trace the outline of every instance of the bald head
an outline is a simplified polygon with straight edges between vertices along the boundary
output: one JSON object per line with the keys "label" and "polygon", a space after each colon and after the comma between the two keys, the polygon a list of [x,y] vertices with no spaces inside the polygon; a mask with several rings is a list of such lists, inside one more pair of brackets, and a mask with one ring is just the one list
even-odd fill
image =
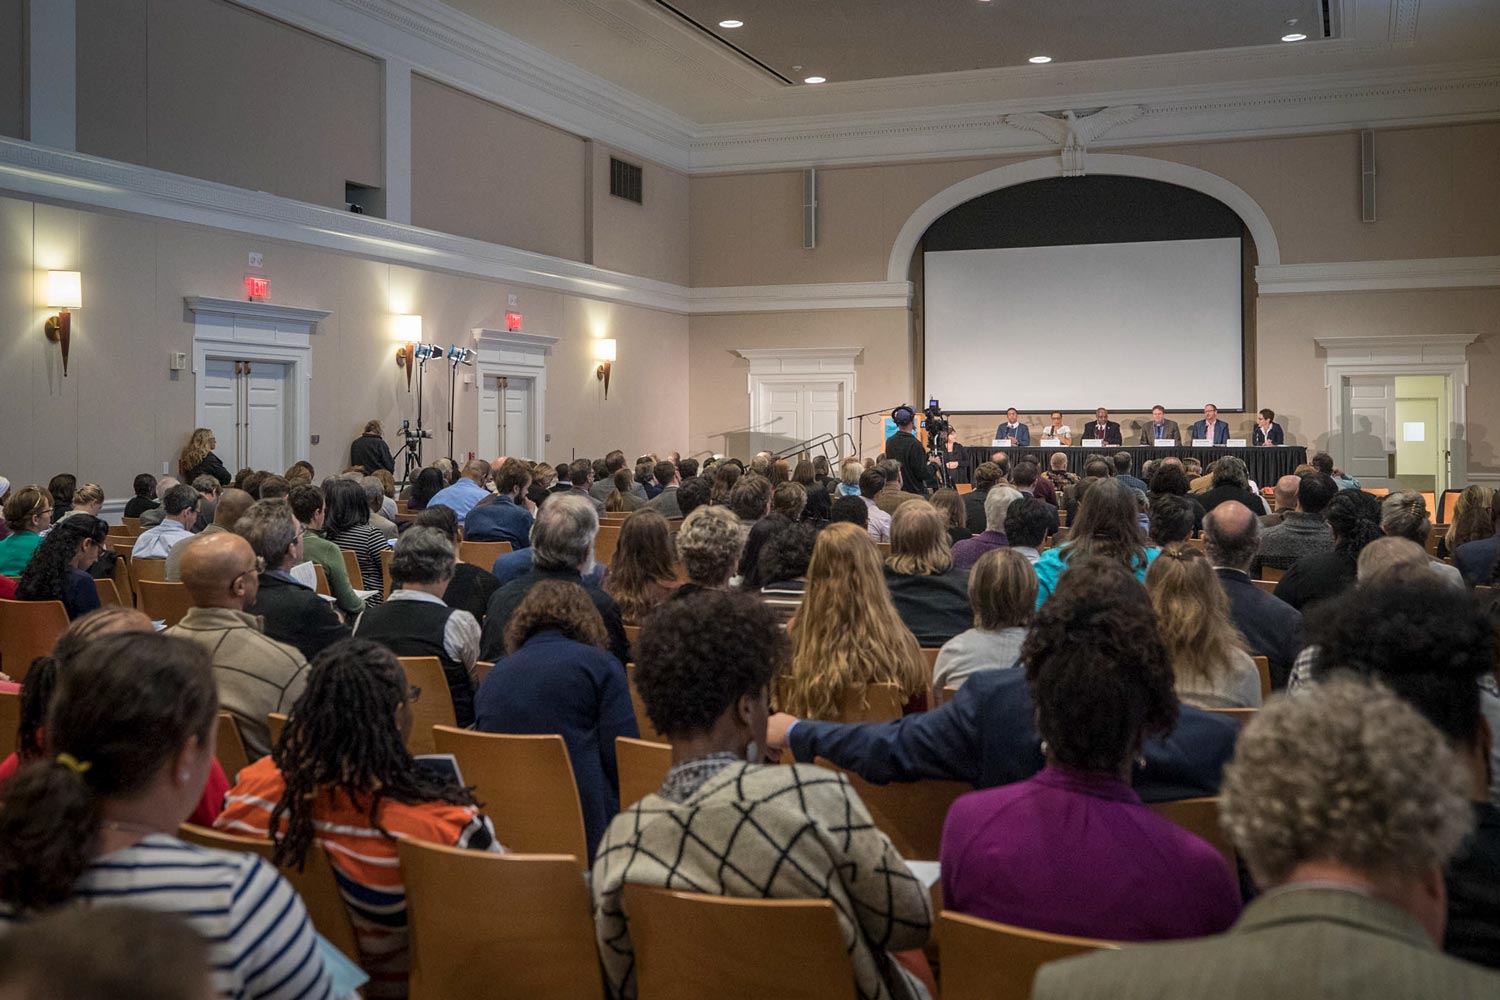
{"label": "bald head", "polygon": [[490,464],[483,460],[472,460],[465,463],[461,472],[462,476],[470,479],[482,486],[490,473]]}
{"label": "bald head", "polygon": [[181,561],[180,575],[189,595],[196,607],[242,610],[254,602],[258,590],[257,559],[249,541],[228,531],[198,536],[188,543]]}
{"label": "bald head", "polygon": [[1233,501],[1227,501],[1216,506],[1204,519],[1206,550],[1213,565],[1248,572],[1259,550],[1259,521],[1246,505]]}
{"label": "bald head", "polygon": [[214,524],[228,531],[232,531],[241,517],[256,501],[247,491],[234,488],[225,488],[221,492],[214,514]]}
{"label": "bald head", "polygon": [[1274,487],[1275,510],[1280,511],[1287,511],[1296,510],[1298,505],[1298,493],[1301,481],[1299,476],[1290,474],[1279,478]]}

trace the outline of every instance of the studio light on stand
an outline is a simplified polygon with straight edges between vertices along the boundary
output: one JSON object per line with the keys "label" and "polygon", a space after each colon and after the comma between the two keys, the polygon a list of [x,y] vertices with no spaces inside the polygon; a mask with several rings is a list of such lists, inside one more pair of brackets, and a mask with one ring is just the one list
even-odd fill
{"label": "studio light on stand", "polygon": [[81,308],[81,272],[52,270],[47,272],[47,290],[45,306],[59,310],[57,314],[47,319],[44,328],[45,335],[49,341],[60,345],[63,368],[63,377],[67,378],[70,343],[70,310]]}
{"label": "studio light on stand", "polygon": [[[421,439],[432,437],[432,433],[423,429],[423,387],[426,361],[443,356],[440,346],[412,341],[397,350],[398,360],[406,366],[409,386],[413,366],[417,368],[416,428],[412,429],[410,420],[403,420],[402,428],[404,440],[402,448],[406,453],[402,476],[403,483],[408,484],[413,480],[415,472],[423,467]],[[398,316],[398,325],[404,335],[421,336],[420,316]]]}
{"label": "studio light on stand", "polygon": [[454,432],[456,401],[456,387],[457,369],[459,365],[472,365],[475,352],[469,348],[461,348],[456,345],[450,345],[447,355],[450,366],[450,409],[448,423],[449,442],[448,447],[448,456],[452,456],[454,452]]}

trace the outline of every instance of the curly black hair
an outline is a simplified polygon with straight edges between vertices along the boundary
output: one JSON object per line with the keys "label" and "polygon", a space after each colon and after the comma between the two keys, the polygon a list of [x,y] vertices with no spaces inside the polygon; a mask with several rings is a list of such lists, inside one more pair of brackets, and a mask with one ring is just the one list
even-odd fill
{"label": "curly black hair", "polygon": [[[313,804],[317,793],[332,789],[345,793],[356,805],[368,804],[369,825],[391,839],[395,839],[380,823],[381,804],[387,799],[407,804],[441,802],[458,805],[476,805],[471,792],[453,781],[437,778],[416,765],[395,722],[398,707],[409,702],[409,685],[397,657],[382,645],[359,639],[346,639],[326,647],[311,663],[306,689],[294,705],[288,723],[271,755],[285,782],[285,791],[270,818],[276,867],[297,866],[300,871],[314,839]],[[430,692],[429,697],[444,697],[443,692]]]}
{"label": "curly black hair", "polygon": [[756,565],[755,579],[747,582],[747,588],[759,589],[769,583],[799,579],[806,576],[817,534],[817,528],[810,523],[798,521],[780,528],[765,542]]}
{"label": "curly black hair", "polygon": [[1162,494],[1153,499],[1150,505],[1150,523],[1149,536],[1153,544],[1162,547],[1174,542],[1184,541],[1192,535],[1195,522],[1195,514],[1192,504],[1185,497],[1171,494]]}
{"label": "curly black hair", "polygon": [[868,528],[869,508],[861,496],[843,496],[834,501],[830,509],[829,523],[849,522],[854,523],[863,528]]}
{"label": "curly black hair", "polygon": [[635,645],[636,663],[634,680],[653,726],[669,738],[707,732],[741,696],[760,697],[789,659],[790,644],[774,613],[754,596],[724,591],[699,591],[691,596],[665,604],[648,618]]}
{"label": "curly black hair", "polygon": [[1154,495],[1169,495],[1186,496],[1190,490],[1190,484],[1182,465],[1163,463],[1155,468],[1148,481],[1148,491]]}
{"label": "curly black hair", "polygon": [[1481,716],[1478,678],[1500,664],[1500,627],[1470,594],[1457,592],[1433,573],[1414,576],[1390,575],[1360,586],[1329,602],[1311,622],[1309,642],[1321,649],[1313,669],[1317,679],[1345,669],[1379,680],[1412,705],[1455,743],[1465,745],[1478,737]]}
{"label": "curly black hair", "polygon": [[1095,558],[1074,563],[1060,578],[1055,593],[1038,611],[1020,654],[1036,708],[1038,729],[1056,762],[1076,769],[1116,773],[1145,738],[1170,732],[1179,715],[1174,674],[1145,589],[1118,561]]}
{"label": "curly black hair", "polygon": [[1325,509],[1325,515],[1335,537],[1335,551],[1345,554],[1351,558],[1356,558],[1366,545],[1382,536],[1379,500],[1361,490],[1350,489],[1342,491],[1330,501]]}
{"label": "curly black hair", "polygon": [[108,523],[91,515],[78,513],[58,524],[45,536],[25,568],[17,586],[16,595],[19,600],[61,600],[63,585],[74,558],[85,541],[92,541],[99,546],[103,546],[108,532]]}

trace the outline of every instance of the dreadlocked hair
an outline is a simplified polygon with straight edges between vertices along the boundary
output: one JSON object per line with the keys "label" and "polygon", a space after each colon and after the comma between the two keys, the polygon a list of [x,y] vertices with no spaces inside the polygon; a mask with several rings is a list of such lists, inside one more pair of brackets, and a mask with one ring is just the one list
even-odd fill
{"label": "dreadlocked hair", "polygon": [[306,690],[295,704],[272,757],[285,782],[285,792],[272,811],[270,822],[276,867],[294,865],[301,871],[314,840],[314,811],[328,796],[347,795],[356,808],[368,808],[369,824],[391,840],[396,839],[380,823],[381,804],[388,799],[405,804],[439,802],[457,805],[476,805],[471,792],[451,780],[440,780],[417,766],[395,721],[398,708],[408,703],[408,682],[395,654],[379,644],[353,638],[330,645],[312,661]]}

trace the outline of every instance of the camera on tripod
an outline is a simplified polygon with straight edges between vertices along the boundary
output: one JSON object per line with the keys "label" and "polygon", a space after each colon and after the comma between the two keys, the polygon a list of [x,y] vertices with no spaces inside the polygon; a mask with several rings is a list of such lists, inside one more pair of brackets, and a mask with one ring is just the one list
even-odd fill
{"label": "camera on tripod", "polygon": [[433,432],[425,430],[411,430],[409,420],[403,420],[402,431],[408,445],[412,445],[414,442],[424,438],[429,439],[433,439]]}
{"label": "camera on tripod", "polygon": [[925,420],[925,427],[929,435],[929,440],[933,435],[940,434],[948,435],[952,433],[952,426],[943,416],[939,402],[936,398],[931,398],[923,412]]}

